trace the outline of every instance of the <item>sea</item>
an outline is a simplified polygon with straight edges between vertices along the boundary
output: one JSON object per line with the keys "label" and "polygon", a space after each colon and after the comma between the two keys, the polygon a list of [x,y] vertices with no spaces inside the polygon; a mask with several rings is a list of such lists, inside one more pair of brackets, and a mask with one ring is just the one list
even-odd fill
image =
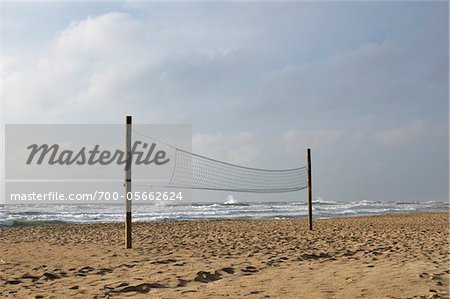
{"label": "sea", "polygon": [[[306,218],[308,207],[306,203],[292,202],[237,202],[233,200],[227,202],[217,203],[188,203],[172,205],[162,202],[151,205],[133,205],[133,221],[164,221],[197,220],[240,219],[293,219]],[[0,227],[7,227],[28,226],[50,224],[55,225],[62,224],[124,222],[124,205],[86,205],[41,205],[0,205]],[[339,202],[318,200],[313,202],[313,218],[328,218],[362,216],[368,215],[422,212],[448,212],[450,208],[449,202],[427,201],[428,202],[410,201],[405,202],[397,201],[372,201],[366,200],[346,202]]]}

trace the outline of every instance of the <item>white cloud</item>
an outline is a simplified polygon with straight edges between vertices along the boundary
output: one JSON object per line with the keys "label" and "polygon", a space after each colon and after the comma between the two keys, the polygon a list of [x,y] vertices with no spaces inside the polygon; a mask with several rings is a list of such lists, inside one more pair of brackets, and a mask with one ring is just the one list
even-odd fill
{"label": "white cloud", "polygon": [[412,121],[414,122],[407,123],[392,129],[381,132],[375,134],[375,140],[379,143],[385,145],[394,146],[413,145],[417,145],[429,139],[443,137],[447,134],[448,136],[448,127],[440,124],[434,124],[426,123],[423,121]]}
{"label": "white cloud", "polygon": [[[228,97],[226,90],[234,92],[250,56],[238,49],[251,33],[236,26],[228,26],[209,17],[201,20],[191,19],[183,23],[180,19],[168,24],[166,20],[137,20],[127,13],[112,12],[94,17],[89,17],[72,23],[66,28],[55,34],[53,39],[45,42],[34,49],[24,50],[19,53],[5,53],[4,58],[4,104],[8,119],[44,122],[60,121],[78,115],[92,115],[94,111],[112,115],[126,111],[140,113],[157,122],[165,121],[169,112],[172,121],[181,122],[180,115],[191,115],[191,111],[195,109],[193,102],[210,101],[213,94],[217,101],[221,97]],[[209,109],[207,105],[195,105],[201,109]],[[217,92],[218,88],[225,92]]]}
{"label": "white cloud", "polygon": [[240,132],[235,134],[226,134],[222,133],[212,134],[195,134],[193,137],[193,148],[195,152],[214,158],[222,160],[226,162],[243,165],[247,165],[255,160],[258,156],[260,152],[258,147],[252,134],[248,132]]}
{"label": "white cloud", "polygon": [[[67,28],[56,35],[54,40],[47,43],[45,47],[34,49],[33,54],[25,53],[19,53],[23,60],[8,56],[4,59],[16,62],[4,72],[4,89],[5,109],[12,118],[33,117],[40,115],[44,116],[47,120],[61,118],[69,114],[81,113],[86,109],[96,109],[102,102],[111,100],[122,84],[126,84],[128,78],[134,78],[129,74],[135,71],[138,60],[134,51],[126,46],[137,31],[137,25],[128,15],[116,13],[111,13],[94,18],[89,17],[85,20],[73,23]],[[130,57],[134,57],[135,63],[130,63]]]}
{"label": "white cloud", "polygon": [[[45,16],[41,8],[39,22],[31,16],[17,14],[10,17],[6,25],[17,22],[20,26],[6,30],[5,49],[3,60],[3,94],[6,122],[120,122],[126,114],[132,115],[137,122],[158,123],[192,123],[195,132],[206,132],[194,136],[194,150],[211,157],[235,163],[275,168],[294,165],[293,159],[302,159],[305,147],[318,148],[317,156],[323,164],[318,163],[317,173],[324,175],[334,167],[338,174],[344,166],[358,170],[356,176],[362,180],[367,176],[367,188],[360,194],[369,194],[380,185],[379,176],[374,182],[370,164],[381,161],[391,174],[393,169],[406,169],[411,162],[400,159],[407,152],[418,160],[423,155],[418,149],[438,148],[442,150],[429,158],[437,163],[427,163],[426,167],[441,164],[447,156],[448,126],[443,128],[425,143],[420,140],[434,131],[435,123],[448,121],[448,16],[443,3],[408,5],[375,3],[366,5],[318,3],[248,3],[174,4],[166,5],[141,3],[134,11],[132,5],[98,6],[89,18],[90,3],[77,12],[67,10]],[[346,197],[350,191],[331,178],[324,194],[325,198]],[[448,173],[448,166],[445,171],[431,172],[430,181],[438,181]],[[278,152],[279,140],[289,157]],[[387,145],[397,145],[395,158]],[[400,195],[406,192],[404,187],[395,187]],[[448,190],[448,179],[439,190]],[[53,33],[39,34],[41,29]]]}
{"label": "white cloud", "polygon": [[335,130],[319,130],[307,132],[298,131],[294,130],[288,130],[283,134],[282,139],[284,143],[285,152],[291,155],[298,155],[299,153],[303,153],[306,148],[310,148],[319,149],[325,146],[330,145],[339,141],[342,136],[342,132]]}
{"label": "white cloud", "polygon": [[[65,29],[56,36],[56,46],[68,51],[83,52],[96,52],[107,56],[112,53],[117,53],[117,50],[122,51],[134,44],[136,36],[136,32],[140,31],[140,24],[129,15],[124,13],[114,12],[94,17],[90,16],[83,20],[78,22],[73,22]],[[118,49],[113,49],[119,44],[123,45]]]}

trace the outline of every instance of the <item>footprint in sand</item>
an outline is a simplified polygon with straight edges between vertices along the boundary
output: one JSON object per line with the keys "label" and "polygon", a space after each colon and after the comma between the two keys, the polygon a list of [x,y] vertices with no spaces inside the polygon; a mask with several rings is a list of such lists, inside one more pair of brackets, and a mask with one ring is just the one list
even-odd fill
{"label": "footprint in sand", "polygon": [[194,280],[195,281],[205,283],[207,283],[218,280],[222,278],[222,275],[216,271],[213,273],[208,272],[204,271],[200,271],[196,273],[198,274],[197,275]]}
{"label": "footprint in sand", "polygon": [[174,263],[178,261],[174,259],[164,259],[166,260],[162,260],[151,262],[151,264],[165,264]]}
{"label": "footprint in sand", "polygon": [[268,266],[272,266],[277,267],[281,265],[276,261],[274,260],[270,260],[266,262],[267,267]]}
{"label": "footprint in sand", "polygon": [[112,269],[108,268],[102,268],[95,274],[101,275],[105,275],[107,273],[112,273],[113,271]]}
{"label": "footprint in sand", "polygon": [[221,269],[222,271],[227,273],[230,274],[234,274],[235,272],[234,268],[230,267],[226,267]]}
{"label": "footprint in sand", "polygon": [[184,262],[175,263],[174,266],[185,266],[187,263],[183,261]]}
{"label": "footprint in sand", "polygon": [[321,254],[314,254],[316,253],[308,254],[304,254],[300,256],[302,259],[307,260],[315,260],[320,259],[331,258],[333,257],[329,254],[324,252],[319,253]]}
{"label": "footprint in sand", "polygon": [[441,277],[445,274],[443,273],[433,273],[433,275],[431,279],[431,280],[436,281],[440,281],[444,278]]}
{"label": "footprint in sand", "polygon": [[105,284],[104,289],[115,290],[113,289],[124,287],[129,285],[128,283],[124,282],[122,282],[115,286],[106,285]]}
{"label": "footprint in sand", "polygon": [[82,268],[77,272],[81,273],[85,273],[85,274],[93,271],[95,269],[89,266],[86,266]]}
{"label": "footprint in sand", "polygon": [[23,281],[16,279],[12,279],[14,280],[9,280],[5,282],[8,284],[16,285],[21,283]]}
{"label": "footprint in sand", "polygon": [[28,273],[25,274],[20,277],[23,279],[31,279],[33,283],[34,282],[36,281],[39,280],[40,277],[38,276],[34,276]]}
{"label": "footprint in sand", "polygon": [[142,294],[147,293],[153,288],[165,288],[165,286],[161,284],[157,283],[143,283],[138,285],[132,286],[127,286],[119,290],[113,292],[121,293],[132,292],[137,292]]}
{"label": "footprint in sand", "polygon": [[178,282],[179,281],[176,287],[183,287],[187,285],[187,284],[191,281],[180,278],[178,278]]}
{"label": "footprint in sand", "polygon": [[132,268],[136,266],[137,265],[133,265],[124,263],[124,264],[119,265],[119,267],[121,267]]}
{"label": "footprint in sand", "polygon": [[256,290],[257,291],[252,291],[248,294],[250,295],[254,295],[262,293],[264,291],[260,291]]}
{"label": "footprint in sand", "polygon": [[53,280],[61,278],[59,275],[49,272],[45,272],[44,274],[43,272],[43,277],[44,277],[48,280]]}
{"label": "footprint in sand", "polygon": [[246,273],[247,274],[255,273],[259,271],[256,267],[252,266],[248,266],[242,269],[241,270],[241,271]]}

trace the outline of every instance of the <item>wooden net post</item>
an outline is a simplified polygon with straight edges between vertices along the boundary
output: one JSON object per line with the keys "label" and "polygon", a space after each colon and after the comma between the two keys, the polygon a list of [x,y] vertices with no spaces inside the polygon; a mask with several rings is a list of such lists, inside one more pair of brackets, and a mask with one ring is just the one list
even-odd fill
{"label": "wooden net post", "polygon": [[313,230],[312,215],[312,178],[311,171],[312,173],[311,160],[311,151],[308,147],[306,154],[307,162],[307,178],[308,176],[307,182],[308,202],[308,216],[309,226],[309,230]]}
{"label": "wooden net post", "polygon": [[132,160],[131,149],[132,117],[127,115],[126,120],[126,150],[125,155],[126,159],[125,176],[125,205],[126,211],[125,215],[126,217],[125,226],[125,230],[126,248],[128,249],[132,248],[132,218],[131,201],[132,197],[131,190],[131,172]]}

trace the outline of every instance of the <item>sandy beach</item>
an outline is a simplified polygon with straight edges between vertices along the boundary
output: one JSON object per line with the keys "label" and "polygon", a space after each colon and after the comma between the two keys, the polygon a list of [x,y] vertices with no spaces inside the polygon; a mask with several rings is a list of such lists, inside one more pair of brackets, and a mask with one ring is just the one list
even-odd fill
{"label": "sandy beach", "polygon": [[121,298],[126,297],[159,298],[421,298],[449,298],[449,213],[423,213],[316,220],[314,231],[308,231],[306,220],[278,220],[190,221],[133,223],[133,249],[124,249],[123,224],[97,224],[6,228],[0,228],[0,298]]}

